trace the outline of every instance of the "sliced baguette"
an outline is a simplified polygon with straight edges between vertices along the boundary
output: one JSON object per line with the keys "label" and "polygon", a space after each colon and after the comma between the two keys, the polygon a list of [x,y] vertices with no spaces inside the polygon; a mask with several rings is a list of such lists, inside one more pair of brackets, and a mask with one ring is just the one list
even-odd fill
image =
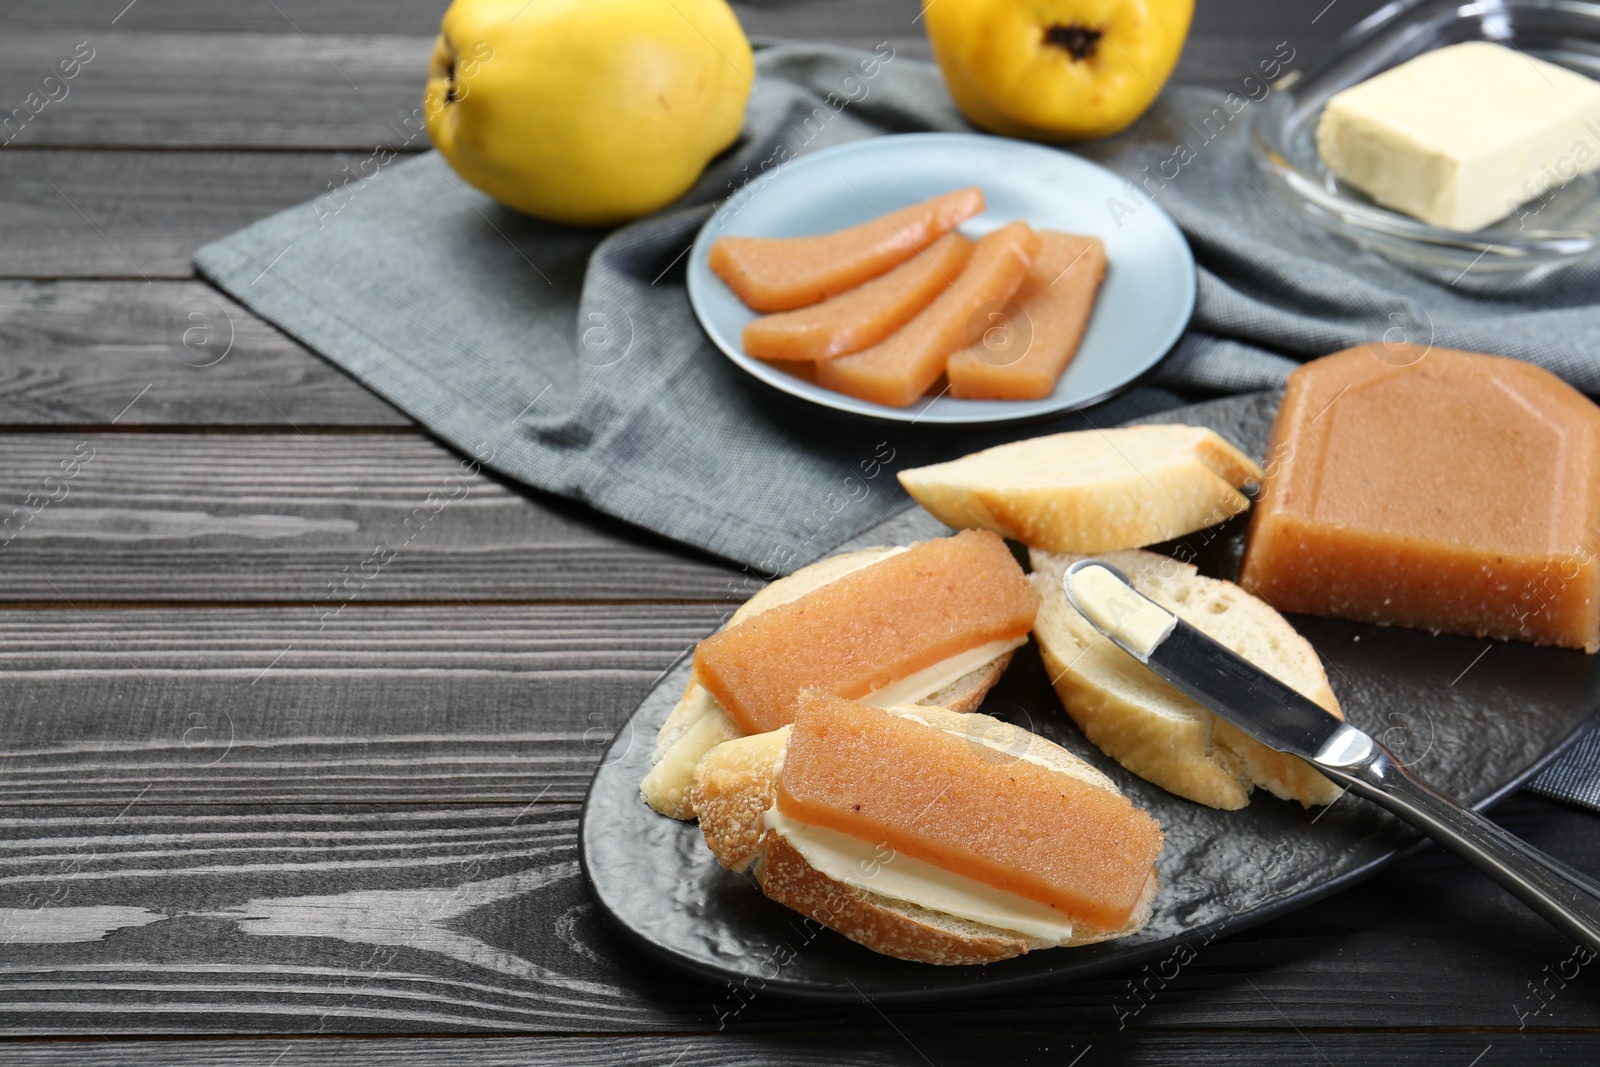
{"label": "sliced baguette", "polygon": [[1250,483],[1260,484],[1264,474],[1255,462],[1208,428],[1182,425],[1142,425],[1131,427],[1063,433],[1006,444],[951,461],[901,472],[898,477],[905,490],[936,518],[954,528],[985,528],[1033,547],[1062,552],[1094,553],[1140,547],[1176,538],[1223,521],[1247,509],[1250,501],[1239,491]]}
{"label": "sliced baguette", "polygon": [[[732,740],[710,751],[697,766],[691,791],[703,835],[721,864],[731,870],[751,872],[768,897],[816,920],[874,951],[909,960],[946,965],[986,963],[1037,949],[1087,944],[1129,935],[1148,923],[1159,882],[1153,870],[1129,923],[1119,930],[1101,930],[1075,922],[1069,939],[1047,941],[924,908],[845,884],[816,871],[786,840],[765,828],[764,815],[772,807],[790,730],[786,729]],[[1077,756],[1028,731],[981,714],[960,713],[936,706],[890,709],[1019,757],[1032,759],[1056,770],[1113,792],[1119,792],[1112,781]]]}
{"label": "sliced baguette", "polygon": [[[1063,705],[1091,742],[1132,772],[1180,796],[1219,809],[1244,807],[1254,786],[1308,806],[1332,803],[1341,790],[1302,760],[1270,750],[1192,701],[1099,634],[1069,603],[1061,586],[1066,567],[1083,556],[1030,550],[1031,579],[1042,600],[1034,632],[1045,665]],[[1098,553],[1095,557],[1121,569],[1137,589],[1337,716],[1343,717],[1316,652],[1274,609],[1232,583],[1199,576],[1195,567],[1155,553],[1136,551]]]}
{"label": "sliced baguette", "polygon": [[[703,755],[717,745],[741,736],[740,730],[714,697],[693,679],[658,732],[652,767],[641,784],[641,796],[655,811],[677,819],[694,819],[695,815],[689,788],[694,767]],[[732,614],[726,625],[731,626],[797,598],[826,584],[906,549],[902,546],[884,546],[858,550],[820,560],[762,588]],[[961,712],[975,711],[1009,665],[1012,655],[1009,651],[966,673],[926,699],[931,703]]]}

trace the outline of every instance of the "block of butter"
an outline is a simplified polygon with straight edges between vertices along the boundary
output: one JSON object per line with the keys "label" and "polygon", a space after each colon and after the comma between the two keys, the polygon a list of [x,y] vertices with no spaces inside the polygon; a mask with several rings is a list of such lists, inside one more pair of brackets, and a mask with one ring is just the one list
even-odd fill
{"label": "block of butter", "polygon": [[1478,40],[1425,53],[1329,98],[1316,130],[1316,146],[1323,161],[1339,178],[1381,204],[1438,226],[1461,231],[1476,231],[1600,165],[1600,82],[1504,46]]}

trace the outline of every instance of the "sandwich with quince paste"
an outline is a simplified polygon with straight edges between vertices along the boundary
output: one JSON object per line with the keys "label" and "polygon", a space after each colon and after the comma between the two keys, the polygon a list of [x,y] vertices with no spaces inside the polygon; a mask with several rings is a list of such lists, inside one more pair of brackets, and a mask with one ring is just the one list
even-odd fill
{"label": "sandwich with quince paste", "polygon": [[1164,839],[1157,821],[1126,799],[1109,779],[1078,757],[1035,734],[981,714],[963,714],[927,705],[878,709],[807,689],[792,725],[720,744],[698,764],[691,793],[703,835],[723,867],[750,871],[766,895],[879,953],[933,964],[974,964],[1003,959],[1036,949],[1085,944],[1128,935],[1147,923],[1158,885],[1154,864]]}
{"label": "sandwich with quince paste", "polygon": [[735,613],[728,626],[696,646],[693,679],[659,731],[653,765],[640,786],[645,801],[658,812],[685,820],[695,816],[689,789],[695,765],[713,746],[736,737],[779,729],[794,720],[801,689],[812,688],[879,707],[931,703],[958,711],[973,711],[1002,674],[1014,650],[1026,642],[1039,600],[1001,537],[986,531],[966,531],[904,547],[868,549],[820,561],[763,589]]}

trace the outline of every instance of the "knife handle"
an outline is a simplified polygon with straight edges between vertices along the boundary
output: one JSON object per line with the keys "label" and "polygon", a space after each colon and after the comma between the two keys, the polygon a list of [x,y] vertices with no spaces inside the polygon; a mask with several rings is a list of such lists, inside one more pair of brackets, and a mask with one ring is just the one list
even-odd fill
{"label": "knife handle", "polygon": [[1600,952],[1600,884],[1539,850],[1409,772],[1385,747],[1364,733],[1346,725],[1332,737],[1314,761],[1318,767],[1356,793],[1397,814],[1489,876],[1563,932]]}

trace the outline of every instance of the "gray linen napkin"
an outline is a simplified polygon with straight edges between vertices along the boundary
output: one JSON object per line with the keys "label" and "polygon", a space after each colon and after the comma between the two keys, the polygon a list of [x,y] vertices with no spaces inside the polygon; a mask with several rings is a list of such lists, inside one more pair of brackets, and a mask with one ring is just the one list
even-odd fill
{"label": "gray linen napkin", "polygon": [[[494,470],[738,562],[764,576],[792,570],[906,506],[892,472],[1022,436],[1113,423],[1177,404],[1197,391],[1232,392],[1278,386],[1297,361],[1365,341],[1400,339],[1507,354],[1544,365],[1588,392],[1600,391],[1600,361],[1588,356],[1600,336],[1600,266],[1592,265],[1514,284],[1469,275],[1450,283],[1424,280],[1340,240],[1322,237],[1271,200],[1247,153],[1247,125],[1268,91],[1245,70],[1234,94],[1174,88],[1128,133],[1074,150],[1130,178],[1126,193],[1105,205],[1111,221],[1159,202],[1185,230],[1199,264],[1199,302],[1190,331],[1147,382],[1090,413],[991,432],[868,423],[824,412],[774,394],[717,354],[694,322],[683,288],[684,253],[714,204],[766,166],[843,141],[884,133],[966,129],[933,67],[891,54],[787,43],[762,49],[742,140],[712,166],[680,205],[606,234],[543,223],[503,209],[457,179],[436,153],[400,163],[393,154],[406,134],[330,178],[336,190],[204,247],[193,258],[199,273]],[[1537,789],[1594,804],[1600,786],[1600,744],[1579,774],[1546,773]]]}

